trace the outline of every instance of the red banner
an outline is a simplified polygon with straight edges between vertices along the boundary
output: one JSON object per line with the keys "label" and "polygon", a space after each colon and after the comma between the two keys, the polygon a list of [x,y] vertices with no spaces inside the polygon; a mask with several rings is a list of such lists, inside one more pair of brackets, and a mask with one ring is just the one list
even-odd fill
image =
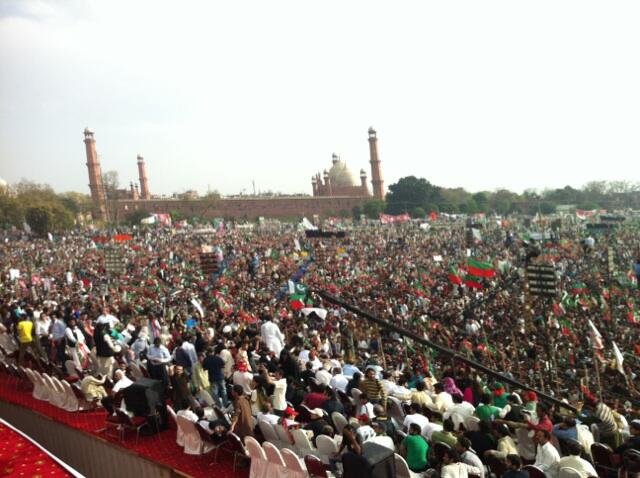
{"label": "red banner", "polygon": [[133,238],[131,235],[127,234],[116,234],[118,235],[114,235],[114,240],[117,242],[123,242],[132,240]]}
{"label": "red banner", "polygon": [[380,214],[380,220],[383,224],[387,224],[402,223],[407,222],[411,219],[409,214],[395,215]]}

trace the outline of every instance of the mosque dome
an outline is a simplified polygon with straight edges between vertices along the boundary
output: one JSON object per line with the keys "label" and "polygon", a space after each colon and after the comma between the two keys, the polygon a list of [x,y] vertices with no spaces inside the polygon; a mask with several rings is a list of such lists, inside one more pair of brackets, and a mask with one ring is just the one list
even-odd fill
{"label": "mosque dome", "polygon": [[333,164],[329,171],[329,175],[331,182],[332,186],[339,187],[347,187],[354,186],[355,184],[353,177],[351,173],[347,168],[346,164],[336,156],[333,160]]}

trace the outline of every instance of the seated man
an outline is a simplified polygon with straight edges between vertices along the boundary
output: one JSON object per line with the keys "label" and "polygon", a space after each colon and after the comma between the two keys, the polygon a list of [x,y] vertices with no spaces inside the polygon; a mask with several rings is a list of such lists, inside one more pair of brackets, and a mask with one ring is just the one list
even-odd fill
{"label": "seated man", "polygon": [[582,446],[576,441],[569,441],[566,445],[567,455],[551,466],[546,472],[548,477],[558,477],[561,469],[566,467],[571,468],[579,472],[583,478],[586,478],[598,476],[598,475],[592,464],[580,457],[583,451]]}
{"label": "seated man", "polygon": [[424,471],[428,468],[427,456],[429,449],[429,445],[426,440],[421,434],[421,429],[418,423],[411,423],[409,426],[409,433],[402,442],[400,449],[400,453],[406,460],[410,470],[416,473],[420,473]]}

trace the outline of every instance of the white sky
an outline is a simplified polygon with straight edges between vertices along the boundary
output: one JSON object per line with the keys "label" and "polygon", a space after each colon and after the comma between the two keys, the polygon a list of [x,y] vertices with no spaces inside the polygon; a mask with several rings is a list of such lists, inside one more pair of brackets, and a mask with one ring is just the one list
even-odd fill
{"label": "white sky", "polygon": [[88,191],[82,130],[88,125],[94,130],[103,170],[118,170],[122,184],[137,179],[136,154],[144,154],[152,193],[214,188],[227,195],[250,190],[253,178],[259,190],[311,193],[310,176],[330,165],[331,152],[339,153],[356,175],[362,166],[369,172],[367,130],[371,124],[378,130],[385,185],[413,173],[441,186],[479,189],[578,186],[595,179],[640,180],[637,164],[640,153],[640,2],[634,1],[390,1],[182,1],[0,0],[0,176],[12,183],[24,177],[65,190]]}

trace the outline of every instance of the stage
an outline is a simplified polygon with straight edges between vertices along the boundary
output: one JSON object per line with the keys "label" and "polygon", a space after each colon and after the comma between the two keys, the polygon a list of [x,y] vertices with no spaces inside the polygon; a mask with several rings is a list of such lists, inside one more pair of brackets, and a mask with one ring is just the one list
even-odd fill
{"label": "stage", "polygon": [[[248,468],[240,468],[234,474],[230,455],[222,450],[218,455],[218,463],[213,464],[213,454],[203,455],[186,455],[176,443],[176,430],[171,428],[156,435],[140,437],[139,443],[135,445],[135,435],[127,435],[124,442],[96,431],[104,427],[106,412],[102,409],[89,412],[67,412],[48,403],[33,398],[30,391],[18,390],[15,378],[2,374],[0,378],[0,417],[81,474],[93,478],[110,478],[114,476],[137,478],[151,476],[163,478],[184,477],[204,478],[214,476],[218,478],[248,477]],[[69,473],[50,476],[74,476]],[[21,476],[38,476],[34,474]]]}

